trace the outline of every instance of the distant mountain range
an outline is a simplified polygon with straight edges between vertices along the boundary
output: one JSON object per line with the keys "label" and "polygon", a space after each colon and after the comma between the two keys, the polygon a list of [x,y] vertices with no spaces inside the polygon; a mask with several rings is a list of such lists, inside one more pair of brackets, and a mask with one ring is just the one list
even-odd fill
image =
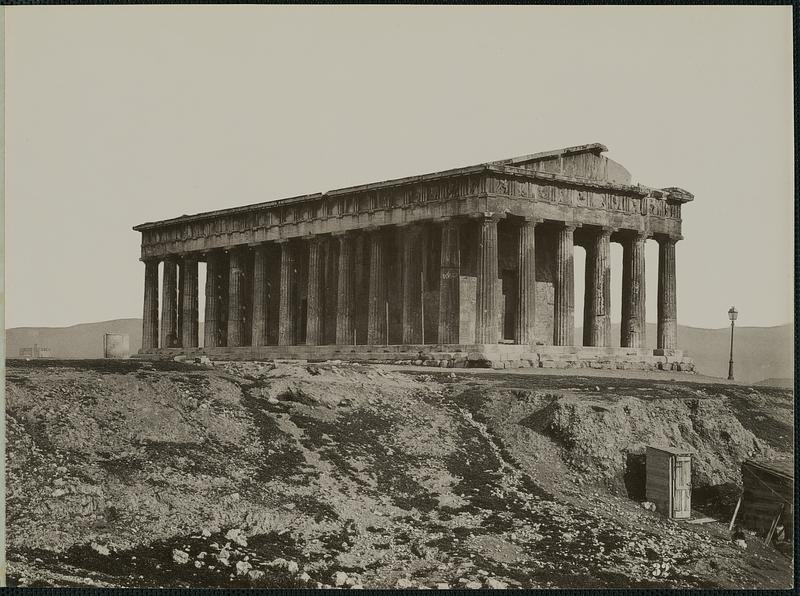
{"label": "distant mountain range", "polygon": [[[101,358],[103,354],[103,333],[125,333],[129,335],[131,351],[135,353],[141,347],[142,325],[141,319],[119,319],[108,321],[75,325],[68,327],[24,327],[8,329],[6,333],[6,357],[19,357],[20,349],[31,347],[35,344],[49,348],[54,358]],[[792,324],[773,327],[740,327],[736,329],[734,358],[736,379],[744,382],[780,386],[791,386],[794,375],[793,357],[794,351]],[[728,371],[730,328],[709,329],[679,326],[679,344],[695,361],[698,372],[707,375],[725,378]],[[655,348],[656,324],[647,324],[647,344]],[[619,324],[613,324],[612,329],[612,343],[619,346]],[[575,332],[578,340],[583,336],[579,327]],[[204,327],[200,322],[200,338]]]}

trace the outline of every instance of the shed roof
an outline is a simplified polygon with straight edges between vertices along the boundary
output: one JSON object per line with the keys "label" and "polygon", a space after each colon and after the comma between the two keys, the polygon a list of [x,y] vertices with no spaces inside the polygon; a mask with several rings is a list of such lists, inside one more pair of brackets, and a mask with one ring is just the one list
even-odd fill
{"label": "shed roof", "polygon": [[687,455],[696,453],[695,449],[689,448],[682,448],[669,446],[669,447],[656,446],[648,445],[647,448],[671,454],[672,455]]}
{"label": "shed roof", "polygon": [[742,465],[743,467],[747,466],[757,472],[762,473],[767,475],[778,476],[792,481],[794,477],[794,464],[793,460],[787,459],[785,460],[747,460]]}

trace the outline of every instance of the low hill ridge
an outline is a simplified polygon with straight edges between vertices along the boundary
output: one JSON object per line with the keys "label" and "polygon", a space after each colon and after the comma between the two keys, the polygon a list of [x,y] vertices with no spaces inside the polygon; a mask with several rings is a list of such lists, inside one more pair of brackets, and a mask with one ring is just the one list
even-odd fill
{"label": "low hill ridge", "polygon": [[[132,353],[138,351],[141,345],[142,323],[137,317],[90,323],[78,324],[67,327],[22,327],[7,329],[6,334],[6,353],[9,358],[18,357],[21,348],[31,347],[35,344],[49,348],[53,356],[59,358],[99,358],[103,356],[102,337],[104,333],[125,333],[129,334]],[[769,327],[737,327],[735,338],[735,376],[738,381],[753,383],[768,379],[792,380],[794,375],[793,356],[793,329],[791,324]],[[679,325],[679,345],[694,359],[698,372],[704,375],[727,378],[730,342],[730,327],[709,329]],[[655,348],[656,336],[656,324],[647,324],[647,345]],[[620,324],[616,323],[612,325],[612,345],[619,346]],[[581,341],[582,329],[577,327],[575,336],[577,341]],[[199,330],[200,338],[203,333],[202,321]]]}

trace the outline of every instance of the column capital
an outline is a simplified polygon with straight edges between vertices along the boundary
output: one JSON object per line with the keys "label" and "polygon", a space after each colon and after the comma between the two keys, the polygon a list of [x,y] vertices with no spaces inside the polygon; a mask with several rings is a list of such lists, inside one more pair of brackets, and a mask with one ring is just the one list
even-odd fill
{"label": "column capital", "polygon": [[562,229],[564,229],[570,232],[573,232],[578,228],[582,227],[582,224],[578,223],[570,222],[559,222],[562,223]]}
{"label": "column capital", "polygon": [[658,234],[654,234],[653,237],[655,240],[661,244],[674,244],[683,239],[683,235]]}
{"label": "column capital", "polygon": [[537,225],[543,223],[543,218],[531,216],[521,216],[521,220],[526,223],[531,223],[529,224]]}
{"label": "column capital", "polygon": [[506,218],[507,214],[506,213],[490,212],[473,212],[475,213],[470,213],[466,216],[471,219],[481,219],[485,220],[487,219],[497,221]]}

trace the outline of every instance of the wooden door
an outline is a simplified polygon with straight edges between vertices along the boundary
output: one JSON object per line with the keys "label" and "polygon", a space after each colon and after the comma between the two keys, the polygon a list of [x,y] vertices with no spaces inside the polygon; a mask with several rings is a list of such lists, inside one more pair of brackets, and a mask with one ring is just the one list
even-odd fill
{"label": "wooden door", "polygon": [[673,480],[672,517],[680,519],[683,518],[689,518],[691,514],[691,458],[688,456],[675,456],[673,459]]}

